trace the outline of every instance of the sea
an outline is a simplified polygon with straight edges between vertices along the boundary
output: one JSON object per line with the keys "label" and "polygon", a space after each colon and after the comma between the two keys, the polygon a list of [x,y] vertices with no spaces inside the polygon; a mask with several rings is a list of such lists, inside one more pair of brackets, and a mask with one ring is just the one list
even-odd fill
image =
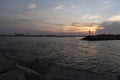
{"label": "sea", "polygon": [[98,41],[86,41],[82,40],[81,41],[82,37],[0,37],[0,53],[4,54],[8,54],[18,56],[22,58],[28,57],[29,58],[37,57],[45,59],[48,59],[52,61],[58,65],[63,67],[67,67],[80,70],[88,70],[95,73],[109,72],[111,73],[120,74],[120,40],[116,40]]}

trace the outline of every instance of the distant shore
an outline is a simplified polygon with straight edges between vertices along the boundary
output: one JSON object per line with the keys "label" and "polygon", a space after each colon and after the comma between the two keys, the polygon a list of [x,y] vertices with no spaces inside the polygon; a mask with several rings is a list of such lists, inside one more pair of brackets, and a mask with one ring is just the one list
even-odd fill
{"label": "distant shore", "polygon": [[0,36],[5,37],[84,37],[84,35],[0,35]]}

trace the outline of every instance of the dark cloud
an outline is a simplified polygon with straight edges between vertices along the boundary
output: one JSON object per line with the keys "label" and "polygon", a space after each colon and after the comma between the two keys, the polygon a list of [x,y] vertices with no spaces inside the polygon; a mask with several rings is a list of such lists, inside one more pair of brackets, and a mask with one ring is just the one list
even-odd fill
{"label": "dark cloud", "polygon": [[12,34],[16,32],[19,33],[23,33],[30,32],[32,34],[40,34],[42,32],[43,33],[47,33],[53,31],[59,31],[61,28],[57,26],[62,26],[65,24],[53,23],[49,23],[39,20],[33,20],[19,19],[9,20],[3,19],[1,20],[0,21],[0,34]]}
{"label": "dark cloud", "polygon": [[102,34],[120,34],[120,21],[107,21],[109,22],[104,22],[100,25],[104,28],[102,29],[97,31],[97,33]]}

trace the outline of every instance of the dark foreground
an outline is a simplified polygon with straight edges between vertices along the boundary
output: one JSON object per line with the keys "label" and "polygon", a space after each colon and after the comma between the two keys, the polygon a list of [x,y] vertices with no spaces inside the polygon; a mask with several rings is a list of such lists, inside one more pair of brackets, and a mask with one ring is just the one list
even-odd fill
{"label": "dark foreground", "polygon": [[66,68],[60,67],[61,66],[54,64],[56,63],[51,62],[48,60],[44,60],[37,58],[35,58],[30,60],[24,59],[20,59],[14,56],[3,54],[1,54],[0,57],[0,80],[119,80],[119,78],[120,76],[113,73],[113,74],[105,72],[104,74],[104,72],[98,73],[92,72],[88,70],[75,70],[70,68]]}
{"label": "dark foreground", "polygon": [[94,36],[90,35],[85,37],[81,40],[95,41],[104,40],[120,40],[120,35],[106,35],[102,34],[104,35],[92,35]]}

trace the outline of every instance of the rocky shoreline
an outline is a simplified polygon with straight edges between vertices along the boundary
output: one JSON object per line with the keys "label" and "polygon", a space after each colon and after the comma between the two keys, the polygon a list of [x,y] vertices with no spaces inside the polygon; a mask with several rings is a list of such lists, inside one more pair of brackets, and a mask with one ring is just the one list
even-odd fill
{"label": "rocky shoreline", "polygon": [[18,58],[7,54],[6,56],[6,54],[2,55],[4,54],[0,55],[0,80],[119,80],[119,76],[113,75],[115,74],[105,73],[95,73],[91,72],[88,70],[74,70],[66,68],[63,68],[48,60],[44,60],[37,58],[32,59],[34,60],[27,60],[29,61],[21,59]]}
{"label": "rocky shoreline", "polygon": [[86,36],[83,38],[81,39],[83,40],[92,41],[96,41],[109,40],[120,40],[120,35],[108,35],[103,34],[99,35],[92,35]]}

